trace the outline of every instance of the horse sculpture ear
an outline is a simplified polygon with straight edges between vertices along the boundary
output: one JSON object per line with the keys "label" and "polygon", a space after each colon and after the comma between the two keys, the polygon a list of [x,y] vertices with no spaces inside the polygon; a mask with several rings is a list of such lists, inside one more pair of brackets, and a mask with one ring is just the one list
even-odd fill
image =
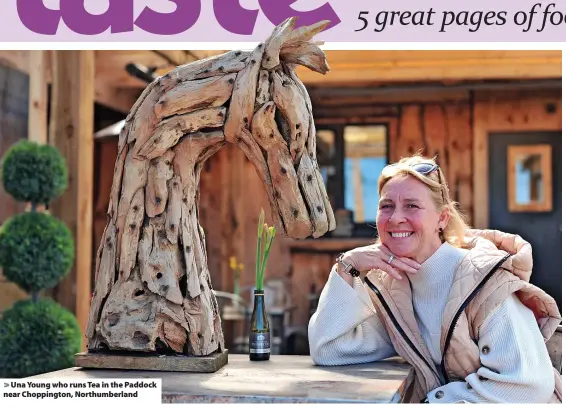
{"label": "horse sculpture ear", "polygon": [[315,43],[311,41],[314,36],[325,29],[331,22],[327,20],[295,29],[296,17],[292,17],[277,26],[266,42],[265,52],[262,61],[262,68],[269,70],[278,66],[282,60],[289,64],[293,64],[302,65],[318,73],[325,74],[330,70],[324,53],[319,46],[322,43]]}

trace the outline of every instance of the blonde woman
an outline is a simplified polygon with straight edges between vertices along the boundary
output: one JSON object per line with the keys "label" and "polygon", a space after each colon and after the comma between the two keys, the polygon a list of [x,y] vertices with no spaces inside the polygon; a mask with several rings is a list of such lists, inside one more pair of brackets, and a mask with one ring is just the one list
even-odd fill
{"label": "blonde woman", "polygon": [[[561,401],[561,379],[551,363],[545,344],[560,322],[560,314],[555,301],[540,289],[528,283],[532,267],[531,246],[520,237],[497,231],[468,229],[451,198],[441,168],[432,160],[416,156],[385,167],[378,182],[379,200],[377,215],[378,243],[355,249],[339,256],[321,296],[318,307],[309,324],[309,340],[312,359],[318,365],[341,365],[371,362],[399,355],[415,368],[415,377],[402,397],[404,402],[450,403],[459,402],[545,403]],[[359,277],[360,272],[368,272],[363,282]]]}

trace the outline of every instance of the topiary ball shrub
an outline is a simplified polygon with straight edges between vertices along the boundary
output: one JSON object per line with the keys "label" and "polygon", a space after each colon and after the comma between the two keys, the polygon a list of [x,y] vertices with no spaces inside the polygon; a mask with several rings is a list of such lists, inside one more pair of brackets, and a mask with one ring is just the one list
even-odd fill
{"label": "topiary ball shrub", "polygon": [[16,302],[13,307],[7,310],[0,321],[0,377],[7,378],[21,378],[72,367],[74,363],[74,355],[80,351],[82,334],[74,315],[69,311],[50,299],[44,299],[37,302],[29,300]]}
{"label": "topiary ball shrub", "polygon": [[54,287],[71,269],[74,259],[75,244],[69,228],[61,221],[46,213],[29,212],[16,215],[5,222],[0,229],[0,264],[3,268],[4,276],[26,291],[31,293]]}
{"label": "topiary ball shrub", "polygon": [[2,167],[2,180],[5,190],[18,201],[46,204],[58,197],[65,191],[68,185],[68,172],[64,158],[55,147],[48,145],[43,145],[23,139],[9,148],[4,157]]}

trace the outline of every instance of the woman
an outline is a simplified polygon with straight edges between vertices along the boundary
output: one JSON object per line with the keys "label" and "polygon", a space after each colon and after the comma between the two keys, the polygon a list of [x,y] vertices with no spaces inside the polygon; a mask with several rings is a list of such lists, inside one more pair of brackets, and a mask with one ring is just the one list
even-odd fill
{"label": "woman", "polygon": [[[355,249],[340,256],[321,295],[318,307],[309,324],[309,339],[312,358],[318,365],[338,365],[364,363],[399,355],[415,368],[415,377],[404,392],[403,401],[438,403],[471,402],[494,402],[517,403],[561,401],[561,378],[552,366],[545,344],[560,322],[558,307],[551,297],[528,282],[532,267],[531,246],[518,236],[495,231],[469,230],[451,199],[442,171],[433,160],[415,156],[385,168],[378,181],[379,205],[377,213],[378,243]],[[360,272],[368,272],[364,282],[358,277]]]}

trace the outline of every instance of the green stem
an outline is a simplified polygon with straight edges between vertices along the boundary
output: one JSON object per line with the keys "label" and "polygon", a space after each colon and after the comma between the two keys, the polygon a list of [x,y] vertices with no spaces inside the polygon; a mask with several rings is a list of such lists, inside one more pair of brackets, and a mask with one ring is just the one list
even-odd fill
{"label": "green stem", "polygon": [[239,295],[240,290],[239,289],[239,271],[236,271],[235,276],[234,289],[234,293],[235,295]]}
{"label": "green stem", "polygon": [[257,240],[256,257],[256,289],[260,290],[259,289],[258,287],[257,289],[259,276],[260,260],[261,240],[261,236],[259,233],[258,236]]}
{"label": "green stem", "polygon": [[267,261],[271,247],[273,241],[273,237],[268,233],[266,239],[266,247],[264,250],[263,258],[261,268],[261,272],[260,281],[263,283],[264,276],[266,267]]}

